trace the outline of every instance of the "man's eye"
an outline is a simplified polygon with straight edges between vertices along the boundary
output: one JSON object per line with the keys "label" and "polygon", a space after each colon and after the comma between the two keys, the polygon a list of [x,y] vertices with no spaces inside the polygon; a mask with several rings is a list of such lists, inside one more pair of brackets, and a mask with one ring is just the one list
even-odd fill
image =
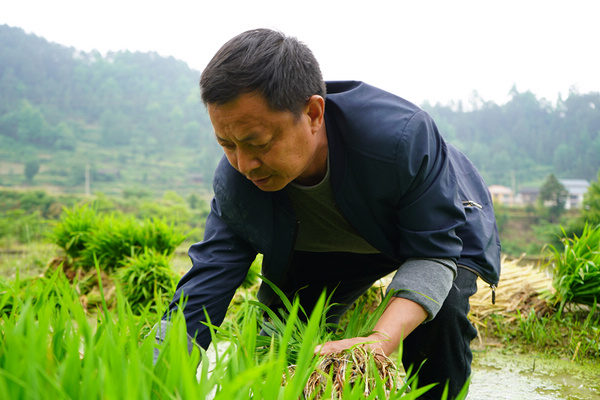
{"label": "man's eye", "polygon": [[226,149],[233,149],[235,148],[235,144],[231,143],[220,143],[221,146]]}
{"label": "man's eye", "polygon": [[268,147],[269,143],[268,141],[267,143],[261,144],[254,144],[253,147],[257,149],[264,149]]}

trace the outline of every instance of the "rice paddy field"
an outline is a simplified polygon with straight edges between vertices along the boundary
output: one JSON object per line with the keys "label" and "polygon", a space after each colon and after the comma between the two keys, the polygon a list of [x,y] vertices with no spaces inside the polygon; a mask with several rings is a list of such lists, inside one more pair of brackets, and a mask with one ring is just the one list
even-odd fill
{"label": "rice paddy field", "polygon": [[[170,226],[112,218],[100,220],[83,208],[66,216],[53,233],[53,244],[27,244],[15,251],[0,253],[0,399],[416,399],[430,388],[418,386],[418,372],[401,368],[398,353],[386,358],[357,347],[350,351],[319,357],[314,355],[314,346],[327,340],[365,335],[374,325],[386,302],[382,295],[385,279],[373,287],[345,317],[337,330],[324,329],[323,313],[330,305],[323,297],[311,316],[301,323],[302,308],[297,302],[287,301],[284,315],[271,315],[271,337],[260,336],[262,314],[268,311],[253,298],[259,281],[260,257],[256,261],[243,287],[234,297],[227,320],[219,327],[212,327],[213,345],[207,350],[196,348],[189,354],[184,319],[176,313],[163,342],[155,341],[155,331],[180,276],[185,270],[185,237]],[[465,388],[459,399],[600,399],[600,313],[597,306],[599,285],[600,229],[588,229],[580,239],[564,242],[565,248],[549,249],[549,262],[544,265],[503,259],[503,274],[492,305],[490,289],[482,282],[472,301],[471,320],[480,333],[471,345],[474,351],[473,375],[470,386]]]}

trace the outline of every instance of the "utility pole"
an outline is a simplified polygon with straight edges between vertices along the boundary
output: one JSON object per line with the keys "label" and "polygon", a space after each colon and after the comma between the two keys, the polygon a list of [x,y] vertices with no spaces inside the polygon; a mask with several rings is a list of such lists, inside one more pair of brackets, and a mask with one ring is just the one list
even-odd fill
{"label": "utility pole", "polygon": [[90,168],[89,164],[86,164],[85,173],[85,194],[86,196],[90,196]]}
{"label": "utility pole", "polygon": [[515,171],[513,168],[511,171],[511,182],[513,193],[516,193],[516,178]]}

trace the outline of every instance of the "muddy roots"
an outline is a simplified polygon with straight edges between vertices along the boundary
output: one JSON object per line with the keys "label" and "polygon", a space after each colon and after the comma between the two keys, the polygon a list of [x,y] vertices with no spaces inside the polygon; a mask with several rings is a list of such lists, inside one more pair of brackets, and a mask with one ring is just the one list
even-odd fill
{"label": "muddy roots", "polygon": [[[402,381],[398,373],[398,369],[392,360],[382,354],[368,350],[360,345],[351,349],[325,355],[320,360],[315,369],[311,374],[304,389],[304,395],[306,399],[323,399],[329,383],[331,387],[331,400],[340,398],[346,385],[355,386],[360,384],[366,397],[374,390],[378,382],[383,386],[387,399],[392,391],[402,386]],[[289,371],[293,374],[295,366],[291,366]]]}

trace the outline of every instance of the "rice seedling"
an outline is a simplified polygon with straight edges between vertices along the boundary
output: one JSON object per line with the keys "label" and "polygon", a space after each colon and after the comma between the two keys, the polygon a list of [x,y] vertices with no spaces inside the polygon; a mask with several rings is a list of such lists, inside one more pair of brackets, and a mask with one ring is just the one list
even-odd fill
{"label": "rice seedling", "polygon": [[115,274],[115,279],[119,283],[124,296],[131,306],[132,310],[135,314],[140,314],[143,309],[150,307],[158,313],[165,309],[166,305],[171,298],[175,290],[179,277],[171,268],[170,263],[170,257],[164,254],[156,252],[152,249],[145,249],[144,253],[127,259]]}
{"label": "rice seedling", "polygon": [[96,228],[98,224],[99,218],[95,210],[86,204],[81,206],[75,206],[71,209],[65,208],[62,216],[60,222],[56,224],[49,236],[50,241],[58,245],[72,261],[76,261],[80,259],[82,251],[86,248],[89,241],[89,237]]}
{"label": "rice seedling", "polygon": [[180,318],[174,321],[174,332],[167,340],[169,349],[165,350],[159,363],[153,365],[154,340],[142,337],[144,319],[134,317],[122,296],[115,311],[109,311],[105,305],[94,322],[79,303],[77,295],[62,272],[57,270],[35,302],[26,295],[23,299],[18,292],[6,290],[0,298],[0,304],[13,303],[11,314],[3,314],[0,332],[0,398],[9,399],[110,399],[192,398],[185,395],[197,396],[200,392],[195,375],[195,367],[198,361],[198,352],[190,356],[187,352],[187,342],[180,336],[186,330]]}
{"label": "rice seedling", "polygon": [[[99,308],[95,309],[79,291],[91,272],[70,280],[61,268],[47,271],[45,276],[25,281],[3,282],[0,286],[0,338],[0,398],[121,399],[289,399],[343,398],[347,400],[415,398],[426,391],[428,387],[408,391],[408,383],[403,382],[392,360],[358,346],[340,354],[316,356],[314,350],[317,344],[334,339],[366,334],[372,329],[387,300],[374,312],[363,306],[353,308],[346,331],[338,325],[327,324],[325,317],[331,305],[323,293],[311,315],[307,315],[297,299],[290,301],[279,291],[285,308],[280,315],[254,301],[246,300],[240,306],[237,319],[222,327],[211,326],[214,346],[227,348],[209,368],[207,352],[195,349],[188,353],[185,321],[180,310],[172,315],[171,326],[162,344],[157,343],[149,328],[159,319],[165,300],[161,293],[174,290],[169,285],[168,256],[147,249],[140,257],[129,259],[130,264],[121,268],[115,277],[121,284],[109,288],[99,261],[94,260]],[[155,283],[157,277],[148,275],[157,271],[166,276]],[[263,324],[256,323],[265,313],[270,318]],[[114,302],[105,295],[113,290]],[[272,335],[266,336],[260,332],[261,328]]]}
{"label": "rice seedling", "polygon": [[521,340],[528,344],[531,344],[539,348],[543,348],[549,346],[556,346],[563,342],[563,333],[558,329],[556,325],[551,323],[551,317],[537,316],[534,310],[531,310],[529,314],[524,315],[517,311],[518,330],[520,333]]}
{"label": "rice seedling", "polygon": [[550,245],[548,249],[550,260],[548,264],[553,276],[553,285],[556,291],[551,298],[554,304],[559,304],[558,311],[560,315],[566,303],[582,304],[592,306],[600,300],[600,225],[594,228],[586,224],[580,237],[568,238],[563,238],[563,248],[560,249]]}
{"label": "rice seedling", "polygon": [[242,284],[242,288],[249,288],[256,285],[260,283],[260,274],[262,266],[263,255],[259,253],[251,265],[243,283]]}
{"label": "rice seedling", "polygon": [[[328,312],[334,305],[323,293],[318,306],[309,316],[295,297],[292,302],[276,287],[263,278],[280,297],[284,308],[276,312],[257,302],[248,299],[247,303],[254,306],[267,316],[262,325],[262,330],[267,336],[258,336],[255,341],[258,355],[271,355],[274,348],[285,353],[288,369],[283,379],[285,385],[301,371],[303,375],[301,381],[305,382],[302,392],[303,398],[310,399],[335,398],[372,398],[387,399],[396,398],[409,393],[410,383],[416,383],[416,374],[405,383],[397,366],[391,359],[362,345],[358,345],[345,351],[321,356],[311,355],[313,363],[308,373],[302,364],[301,355],[307,340],[311,335],[307,332],[311,323],[316,324],[311,349],[324,342],[355,337],[364,337],[369,335],[389,302],[392,293],[383,298],[374,310],[365,306],[373,303],[372,294],[362,297],[346,316],[347,325],[343,326],[326,322]],[[414,396],[429,390],[431,385],[413,391]],[[308,324],[301,321],[309,320]]]}
{"label": "rice seedling", "polygon": [[173,227],[162,221],[145,220],[140,222],[131,217],[118,217],[112,215],[102,218],[97,228],[88,239],[86,247],[82,252],[81,265],[94,265],[94,259],[97,258],[101,268],[110,271],[116,270],[128,258],[142,253],[146,249],[152,249],[159,253],[171,255],[175,250],[185,239],[185,235],[176,231]]}
{"label": "rice seedling", "polygon": [[145,249],[151,249],[166,255],[171,255],[175,250],[185,239],[186,235],[180,232],[173,226],[161,220],[146,219],[140,222],[131,216],[122,216],[114,214],[99,216],[94,209],[87,205],[83,205],[69,210],[65,210],[65,215],[56,225],[49,238],[65,251],[67,259],[58,261],[63,262],[65,266],[71,265],[76,268],[92,269],[97,259],[102,270],[115,271],[127,258],[143,253]]}
{"label": "rice seedling", "polygon": [[[79,294],[59,268],[46,281],[34,302],[30,294],[9,287],[0,293],[0,308],[11,302],[10,313],[3,313],[0,331],[0,398],[21,399],[191,399],[239,400],[254,399],[316,399],[317,387],[311,393],[307,391],[316,375],[324,386],[321,398],[366,399],[414,399],[428,389],[423,387],[406,394],[406,386],[395,384],[396,370],[391,361],[369,353],[361,346],[342,356],[346,361],[344,372],[339,374],[316,372],[328,370],[323,357],[314,356],[314,348],[323,338],[321,321],[328,304],[323,295],[306,321],[300,319],[301,307],[297,301],[290,302],[286,322],[279,336],[270,338],[266,349],[255,318],[264,311],[247,301],[241,309],[242,318],[228,329],[211,326],[215,346],[228,346],[210,369],[208,363],[199,360],[209,360],[205,350],[195,350],[188,354],[185,321],[180,311],[173,314],[170,328],[161,344],[156,343],[153,334],[148,334],[148,324],[160,317],[147,308],[141,310],[141,315],[134,314],[124,296],[117,290],[116,308],[110,310],[104,298],[96,314],[91,314],[81,304]],[[297,343],[292,372],[287,344],[297,336]],[[154,353],[157,348],[159,353],[155,362]],[[104,290],[99,279],[100,293]],[[95,272],[101,273],[98,264]]]}

